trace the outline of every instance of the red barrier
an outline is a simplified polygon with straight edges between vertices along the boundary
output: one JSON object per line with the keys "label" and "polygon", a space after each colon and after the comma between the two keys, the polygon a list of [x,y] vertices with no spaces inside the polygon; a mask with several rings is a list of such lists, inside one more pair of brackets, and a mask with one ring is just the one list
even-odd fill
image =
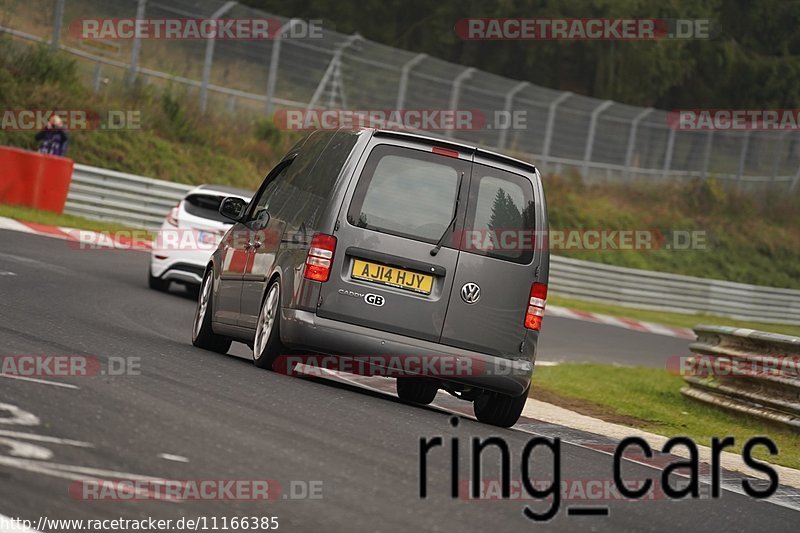
{"label": "red barrier", "polygon": [[51,211],[59,214],[63,211],[72,176],[73,161],[67,158],[43,154],[11,147],[0,146],[0,203],[24,206]]}

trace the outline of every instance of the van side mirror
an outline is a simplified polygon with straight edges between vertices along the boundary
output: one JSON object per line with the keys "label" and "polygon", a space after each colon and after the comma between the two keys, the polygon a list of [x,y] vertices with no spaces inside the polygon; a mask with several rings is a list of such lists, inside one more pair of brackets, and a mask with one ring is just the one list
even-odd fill
{"label": "van side mirror", "polygon": [[243,216],[248,204],[245,200],[237,197],[225,197],[221,203],[219,209],[219,213],[227,218],[238,222]]}

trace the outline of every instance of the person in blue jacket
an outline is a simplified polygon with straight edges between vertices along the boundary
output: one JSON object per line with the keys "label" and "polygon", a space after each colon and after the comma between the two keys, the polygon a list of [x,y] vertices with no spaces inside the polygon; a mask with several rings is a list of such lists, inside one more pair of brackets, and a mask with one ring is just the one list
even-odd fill
{"label": "person in blue jacket", "polygon": [[38,152],[41,153],[59,156],[66,156],[68,141],[68,135],[61,118],[54,113],[50,118],[46,127],[37,133],[35,139],[40,142]]}

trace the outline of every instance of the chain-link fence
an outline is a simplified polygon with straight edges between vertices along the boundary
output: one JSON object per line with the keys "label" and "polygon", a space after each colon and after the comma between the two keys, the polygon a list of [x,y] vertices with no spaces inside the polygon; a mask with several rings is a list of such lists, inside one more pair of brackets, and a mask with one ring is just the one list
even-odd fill
{"label": "chain-link fence", "polygon": [[[306,22],[268,14],[225,0],[0,0],[0,29],[18,37],[48,42],[81,58],[81,69],[96,91],[116,91],[135,79],[155,85],[182,84],[203,110],[231,113],[270,114],[280,107],[371,109],[477,110],[490,120],[499,113],[524,113],[526,127],[512,128],[487,127],[437,132],[450,138],[492,148],[534,161],[546,172],[578,172],[587,180],[673,179],[714,176],[740,188],[766,187],[781,190],[795,190],[800,179],[800,144],[796,136],[787,131],[695,131],[670,128],[666,111],[640,108],[541,87],[364,40],[358,35],[343,35],[323,26],[320,36],[299,36],[291,29]],[[89,18],[144,18],[153,19],[197,18],[268,19],[281,23],[278,38],[253,40],[85,40],[73,30],[77,20]]]}

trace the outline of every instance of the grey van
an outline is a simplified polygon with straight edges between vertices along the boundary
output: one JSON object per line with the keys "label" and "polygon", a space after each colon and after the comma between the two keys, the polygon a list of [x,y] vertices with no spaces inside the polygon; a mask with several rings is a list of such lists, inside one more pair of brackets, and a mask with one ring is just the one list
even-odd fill
{"label": "grey van", "polygon": [[236,222],[223,238],[205,270],[193,326],[193,345],[225,354],[234,340],[252,346],[255,365],[272,370],[291,354],[323,354],[337,360],[365,359],[370,367],[390,367],[393,361],[423,360],[422,364],[401,367],[396,382],[399,399],[420,405],[432,402],[439,388],[473,404],[477,419],[506,428],[517,422],[528,394],[547,291],[549,252],[536,237],[547,232],[547,215],[540,174],[532,164],[478,148],[404,132],[365,129],[312,132],[289,151],[270,173],[249,203],[239,198],[225,198],[219,212]]}

